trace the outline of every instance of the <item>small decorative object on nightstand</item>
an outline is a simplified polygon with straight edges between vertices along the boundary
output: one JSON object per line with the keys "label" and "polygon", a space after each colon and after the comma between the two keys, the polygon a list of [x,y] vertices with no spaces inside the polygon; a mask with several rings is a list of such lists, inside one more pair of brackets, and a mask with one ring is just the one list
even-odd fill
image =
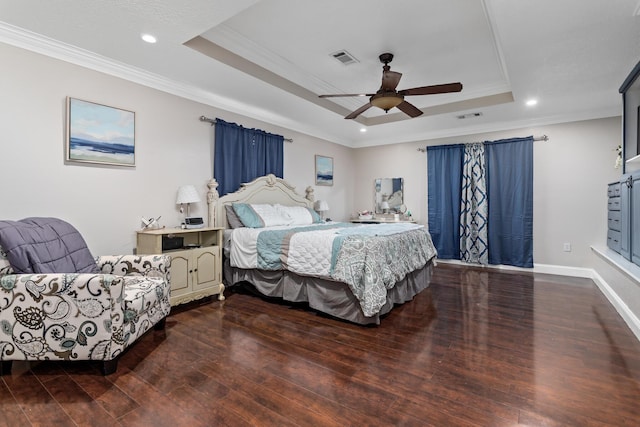
{"label": "small decorative object on nightstand", "polygon": [[143,225],[142,227],[143,231],[145,229],[157,229],[161,228],[159,221],[161,217],[162,216],[158,216],[159,217],[155,218],[152,217],[148,219],[144,217],[141,217],[141,221]]}
{"label": "small decorative object on nightstand", "polygon": [[170,304],[174,306],[217,294],[219,300],[224,300],[224,286],[222,282],[222,243],[223,229],[216,227],[194,229],[167,228],[155,230],[142,230],[137,232],[137,255],[162,253],[172,256],[172,265],[170,281],[171,287]]}
{"label": "small decorative object on nightstand", "polygon": [[361,215],[356,219],[352,219],[351,222],[354,223],[383,224],[386,223],[417,223],[413,218],[407,216],[396,214],[377,214],[375,215],[369,215],[365,216]]}

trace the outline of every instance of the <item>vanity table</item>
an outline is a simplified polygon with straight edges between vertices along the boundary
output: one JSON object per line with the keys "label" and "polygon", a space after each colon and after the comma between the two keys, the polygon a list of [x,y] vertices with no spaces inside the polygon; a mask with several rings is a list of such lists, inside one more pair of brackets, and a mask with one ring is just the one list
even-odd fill
{"label": "vanity table", "polygon": [[408,217],[396,219],[392,217],[374,217],[367,219],[353,219],[349,222],[356,223],[372,224],[399,223],[417,223],[413,218],[406,218]]}
{"label": "vanity table", "polygon": [[386,214],[405,213],[400,209],[404,204],[403,196],[404,190],[404,182],[403,178],[398,177],[396,178],[376,178],[374,181],[374,210],[375,214]]}
{"label": "vanity table", "polygon": [[417,223],[411,216],[404,215],[407,211],[404,201],[404,180],[400,177],[395,178],[376,178],[374,181],[374,210],[375,214],[366,218],[361,217],[350,220],[353,223],[377,224],[392,223]]}

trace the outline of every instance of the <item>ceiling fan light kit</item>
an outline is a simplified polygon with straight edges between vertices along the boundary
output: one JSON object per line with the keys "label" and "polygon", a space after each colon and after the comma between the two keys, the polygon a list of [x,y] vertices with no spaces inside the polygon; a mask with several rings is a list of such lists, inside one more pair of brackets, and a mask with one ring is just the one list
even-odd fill
{"label": "ceiling fan light kit", "polygon": [[380,88],[376,93],[358,94],[341,94],[319,95],[320,98],[339,97],[370,96],[369,102],[346,116],[345,119],[353,119],[355,118],[373,106],[380,108],[386,112],[395,107],[399,109],[412,118],[424,113],[412,104],[404,100],[404,96],[440,94],[442,93],[461,92],[463,85],[458,82],[454,83],[426,86],[413,88],[397,91],[396,88],[400,80],[402,73],[391,71],[389,64],[393,58],[393,54],[389,53],[384,53],[379,56],[380,61],[384,64],[383,68],[382,83]]}
{"label": "ceiling fan light kit", "polygon": [[371,97],[370,102],[373,106],[380,108],[386,112],[390,109],[398,106],[404,100],[403,96],[391,93],[393,94],[377,94]]}

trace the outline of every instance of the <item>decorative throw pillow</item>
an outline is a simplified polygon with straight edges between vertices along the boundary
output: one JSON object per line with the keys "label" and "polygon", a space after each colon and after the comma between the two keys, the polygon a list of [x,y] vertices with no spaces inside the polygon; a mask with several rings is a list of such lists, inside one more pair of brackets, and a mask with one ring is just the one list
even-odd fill
{"label": "decorative throw pillow", "polygon": [[239,218],[246,227],[253,228],[258,228],[283,225],[288,225],[292,221],[288,218],[283,216],[273,205],[265,204],[255,204],[233,203],[232,206]]}
{"label": "decorative throw pillow", "polygon": [[231,229],[246,227],[245,226],[240,219],[231,205],[226,205],[225,208],[226,213],[227,221]]}
{"label": "decorative throw pillow", "polygon": [[0,221],[0,243],[15,273],[19,274],[26,273],[98,273],[99,271],[94,258],[87,247],[85,241],[77,230],[67,222],[56,218],[38,218],[34,217],[16,221]]}
{"label": "decorative throw pillow", "polygon": [[313,223],[322,223],[324,222],[319,213],[314,210],[310,208],[308,208],[309,211],[313,218]]}

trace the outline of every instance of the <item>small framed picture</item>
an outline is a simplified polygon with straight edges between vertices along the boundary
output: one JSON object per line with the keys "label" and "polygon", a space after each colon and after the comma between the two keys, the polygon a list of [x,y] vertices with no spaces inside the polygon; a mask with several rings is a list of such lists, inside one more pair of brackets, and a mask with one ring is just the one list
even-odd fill
{"label": "small framed picture", "polygon": [[135,113],[130,111],[73,98],[67,96],[67,120],[66,157],[67,161],[123,166],[135,166]]}
{"label": "small framed picture", "polygon": [[333,168],[333,158],[319,155],[315,155],[315,163],[316,185],[332,186],[333,184],[334,173]]}

